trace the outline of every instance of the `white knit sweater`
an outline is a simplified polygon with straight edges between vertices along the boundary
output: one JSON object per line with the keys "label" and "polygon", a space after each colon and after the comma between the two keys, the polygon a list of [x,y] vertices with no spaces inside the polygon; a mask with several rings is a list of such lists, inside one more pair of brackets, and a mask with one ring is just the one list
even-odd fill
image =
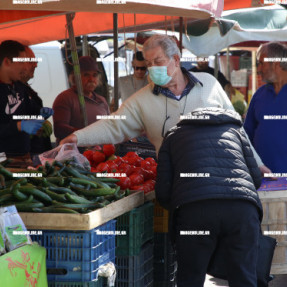
{"label": "white knit sweater", "polygon": [[[83,129],[74,132],[78,140],[78,146],[87,146],[112,143],[116,144],[138,136],[145,132],[149,140],[155,146],[157,154],[161,145],[163,139],[162,134],[162,129],[167,115],[169,118],[166,122],[164,132],[165,133],[179,122],[181,113],[187,114],[197,108],[212,107],[216,107],[235,110],[234,109],[229,99],[219,83],[214,77],[207,73],[192,73],[203,83],[203,87],[198,83],[193,87],[188,95],[179,101],[169,98],[161,94],[155,96],[152,92],[153,88],[153,82],[143,88],[126,100],[116,112],[111,115],[123,116],[127,119],[103,119],[92,124]],[[259,157],[257,154],[257,163],[261,166]]]}

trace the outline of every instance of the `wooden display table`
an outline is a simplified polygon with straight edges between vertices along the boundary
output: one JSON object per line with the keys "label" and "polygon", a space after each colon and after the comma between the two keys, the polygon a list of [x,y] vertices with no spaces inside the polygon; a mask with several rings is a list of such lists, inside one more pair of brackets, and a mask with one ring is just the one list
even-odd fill
{"label": "wooden display table", "polygon": [[137,191],[130,194],[130,195],[112,203],[103,208],[98,209],[92,212],[85,214],[76,214],[54,213],[35,213],[21,212],[19,213],[27,229],[32,230],[77,230],[90,230],[95,228],[127,212],[128,212],[134,208],[144,204],[144,193],[141,191]]}

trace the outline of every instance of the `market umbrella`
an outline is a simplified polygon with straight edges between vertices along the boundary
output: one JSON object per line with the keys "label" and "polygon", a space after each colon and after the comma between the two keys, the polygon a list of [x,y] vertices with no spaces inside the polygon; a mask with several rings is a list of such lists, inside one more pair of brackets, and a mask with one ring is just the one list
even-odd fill
{"label": "market umbrella", "polygon": [[[72,49],[72,55],[74,66],[75,78],[78,89],[79,99],[84,125],[87,126],[87,118],[85,110],[85,103],[81,84],[79,64],[76,49],[74,36],[97,32],[108,29],[113,22],[106,17],[112,17],[112,13],[138,13],[142,14],[138,18],[132,17],[126,17],[123,21],[122,26],[131,25],[135,26],[135,18],[139,24],[167,20],[161,16],[156,14],[163,15],[182,16],[205,19],[213,15],[219,16],[223,8],[223,0],[206,0],[203,5],[200,2],[188,0],[183,3],[175,3],[171,0],[116,0],[117,4],[104,3],[105,1],[84,0],[80,2],[76,0],[41,0],[40,4],[28,5],[22,4],[26,1],[18,0],[2,0],[0,4],[0,12],[0,26],[1,32],[0,41],[11,39],[17,40],[28,45],[66,38],[66,20],[69,32]],[[156,16],[151,17],[143,14],[152,14]],[[70,11],[77,12],[76,15],[70,13]],[[50,14],[45,12],[50,10]]]}

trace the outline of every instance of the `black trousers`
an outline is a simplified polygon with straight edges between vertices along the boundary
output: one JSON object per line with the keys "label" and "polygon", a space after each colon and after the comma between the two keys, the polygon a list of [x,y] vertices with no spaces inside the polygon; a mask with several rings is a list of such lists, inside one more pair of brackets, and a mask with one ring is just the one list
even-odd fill
{"label": "black trousers", "polygon": [[182,206],[177,210],[175,219],[176,229],[176,247],[178,267],[178,278],[177,276],[178,287],[203,287],[207,269],[209,262],[219,240],[224,240],[226,246],[224,255],[228,268],[228,281],[230,287],[257,287],[256,269],[258,242],[258,236],[260,227],[259,214],[255,205],[247,200],[217,200],[206,200],[186,204]]}

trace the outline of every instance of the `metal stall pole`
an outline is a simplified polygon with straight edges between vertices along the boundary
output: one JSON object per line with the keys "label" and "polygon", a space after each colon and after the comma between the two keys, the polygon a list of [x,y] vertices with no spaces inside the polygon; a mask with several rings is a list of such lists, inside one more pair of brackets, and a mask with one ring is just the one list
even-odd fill
{"label": "metal stall pole", "polygon": [[113,15],[113,36],[114,54],[114,107],[113,107],[115,112],[118,108],[119,101],[118,96],[118,75],[119,77],[118,68],[118,26],[118,15],[119,14],[115,13]]}
{"label": "metal stall pole", "polygon": [[83,36],[82,45],[82,55],[85,56],[89,56],[88,45],[88,40],[87,35],[85,35]]}
{"label": "metal stall pole", "polygon": [[69,39],[71,47],[71,53],[73,65],[75,79],[77,90],[80,106],[81,115],[83,120],[84,126],[87,126],[88,124],[87,116],[86,112],[84,96],[81,78],[79,62],[77,51],[76,43],[74,35],[73,25],[72,23],[74,16],[75,18],[75,13],[70,13],[66,15],[67,27],[68,29]]}
{"label": "metal stall pole", "polygon": [[227,74],[226,77],[227,75],[227,80],[231,81],[230,80],[230,51],[228,46],[226,50],[227,56]]}
{"label": "metal stall pole", "polygon": [[252,51],[252,94],[250,95],[248,95],[248,103],[249,103],[252,97],[256,91],[257,81],[257,74],[256,57],[256,51]]}
{"label": "metal stall pole", "polygon": [[180,38],[180,51],[182,57],[182,51],[183,47],[182,44],[183,38],[182,34],[183,28],[183,17],[180,17],[179,20],[180,36],[179,34]]}
{"label": "metal stall pole", "polygon": [[218,73],[219,69],[218,60],[218,54],[213,55],[215,56],[214,65],[214,76],[217,80],[218,78]]}

